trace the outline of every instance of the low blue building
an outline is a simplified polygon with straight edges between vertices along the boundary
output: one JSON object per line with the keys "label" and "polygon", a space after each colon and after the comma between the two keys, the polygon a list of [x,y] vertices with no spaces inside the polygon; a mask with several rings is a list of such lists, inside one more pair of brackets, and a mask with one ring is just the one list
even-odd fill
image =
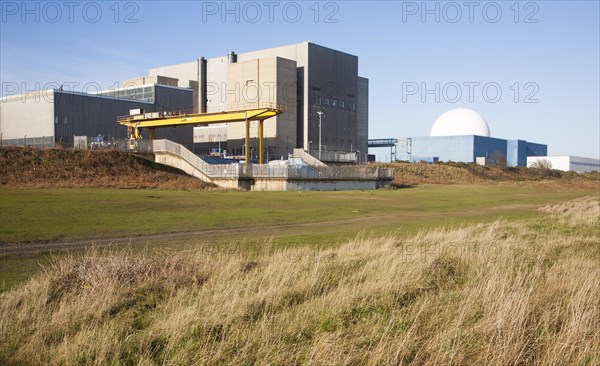
{"label": "low blue building", "polygon": [[446,162],[450,161],[470,163],[477,162],[478,158],[485,158],[484,161],[511,166],[527,166],[527,156],[547,156],[547,145],[520,140],[512,140],[490,137],[489,128],[484,119],[474,111],[462,108],[458,108],[449,111],[440,116],[433,125],[430,136],[403,138],[404,143],[396,150],[396,159],[414,162],[423,161],[432,162],[441,161]]}

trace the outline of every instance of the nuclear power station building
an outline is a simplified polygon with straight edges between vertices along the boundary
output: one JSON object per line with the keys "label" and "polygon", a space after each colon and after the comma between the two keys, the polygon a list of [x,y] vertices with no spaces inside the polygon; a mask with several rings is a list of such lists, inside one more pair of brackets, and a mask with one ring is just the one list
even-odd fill
{"label": "nuclear power station building", "polygon": [[527,158],[533,156],[547,156],[547,145],[520,140],[510,140],[491,137],[489,126],[483,117],[476,112],[465,108],[457,108],[448,111],[440,116],[433,125],[429,136],[400,138],[401,143],[397,148],[396,159],[415,162],[424,161],[430,162],[445,161],[488,164],[495,164],[511,166],[527,166]]}
{"label": "nuclear power station building", "polygon": [[[140,109],[146,112],[181,111],[198,112],[214,112],[249,108],[271,104],[283,108],[286,112],[264,122],[264,153],[269,160],[285,158],[297,147],[317,155],[319,151],[323,161],[349,160],[366,163],[368,136],[368,79],[358,76],[358,57],[308,42],[239,54],[232,52],[221,57],[211,58],[200,57],[188,63],[152,68],[146,76],[123,81],[121,89],[101,91],[91,94],[58,89],[25,94],[4,96],[0,102],[0,133],[5,144],[47,145],[60,142],[65,146],[74,146],[75,136],[91,138],[100,135],[116,139],[127,138],[127,128],[117,123],[117,117],[127,115],[131,109]],[[226,150],[229,155],[241,155],[246,150],[244,124],[230,123],[218,126],[181,127],[157,130],[156,138],[173,140],[200,154]],[[252,157],[257,156],[257,127],[251,126],[251,143]]]}

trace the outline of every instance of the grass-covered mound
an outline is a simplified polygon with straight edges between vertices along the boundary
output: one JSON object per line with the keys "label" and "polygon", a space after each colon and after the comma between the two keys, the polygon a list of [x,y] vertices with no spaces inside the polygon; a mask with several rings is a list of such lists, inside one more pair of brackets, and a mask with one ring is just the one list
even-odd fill
{"label": "grass-covered mound", "polygon": [[154,163],[141,157],[115,150],[82,150],[57,148],[49,149],[43,149],[15,147],[1,147],[0,152],[0,187],[70,187],[142,188],[181,189],[189,190],[203,189],[215,186],[189,176],[180,170],[163,165]]}

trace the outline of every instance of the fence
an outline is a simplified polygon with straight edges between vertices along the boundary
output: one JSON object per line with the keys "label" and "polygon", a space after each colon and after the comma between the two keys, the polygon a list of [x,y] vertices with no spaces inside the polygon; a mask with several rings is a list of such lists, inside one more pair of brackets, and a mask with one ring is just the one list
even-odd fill
{"label": "fence", "polygon": [[318,150],[310,150],[309,154],[317,158],[321,158],[318,160],[329,162],[352,163],[357,163],[357,153],[355,152],[326,151],[319,152]]}
{"label": "fence", "polygon": [[240,164],[236,163],[228,164],[209,164],[181,145],[168,140],[155,140],[153,146],[154,153],[168,153],[177,156],[204,173],[210,178],[217,179],[259,178],[264,179],[298,179],[321,180],[393,180],[394,172],[392,168],[364,166],[318,166],[320,167],[261,164]]}
{"label": "fence", "polygon": [[4,139],[0,138],[0,146],[19,146],[23,147],[28,146],[39,148],[50,148],[55,147],[55,140],[53,136],[32,137],[28,137],[24,136],[24,138],[10,139]]}

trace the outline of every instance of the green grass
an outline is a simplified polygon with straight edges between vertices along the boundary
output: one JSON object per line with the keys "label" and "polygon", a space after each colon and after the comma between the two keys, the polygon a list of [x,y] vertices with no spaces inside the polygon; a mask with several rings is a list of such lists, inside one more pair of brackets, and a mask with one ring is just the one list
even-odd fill
{"label": "green grass", "polygon": [[[231,192],[95,189],[0,189],[0,242],[20,243],[78,239],[122,237],[172,232],[223,229],[210,235],[190,235],[183,238],[148,240],[136,248],[180,250],[201,245],[230,251],[265,252],[265,243],[274,248],[301,245],[310,245],[321,248],[340,244],[354,237],[359,233],[382,235],[394,232],[397,236],[407,237],[421,230],[439,226],[454,227],[481,222],[491,222],[501,217],[508,220],[520,220],[538,215],[537,207],[563,201],[592,193],[579,190],[544,191],[523,185],[514,187],[487,185],[425,185],[420,187],[394,190],[325,192]],[[19,258],[0,256],[0,291],[10,288],[26,279],[48,262],[48,254],[40,253],[33,257]]]}
{"label": "green grass", "polygon": [[81,189],[1,189],[0,194],[0,242],[43,241],[65,239],[93,238],[214,229],[247,228],[250,235],[252,228],[313,222],[325,222],[302,231],[302,235],[314,233],[319,236],[330,231],[325,227],[333,226],[332,233],[340,232],[338,225],[331,225],[330,220],[366,219],[349,225],[349,231],[384,228],[384,232],[392,228],[415,224],[420,227],[432,220],[437,224],[440,220],[461,222],[490,217],[522,215],[522,209],[495,210],[500,205],[543,205],[586,194],[580,191],[542,192],[523,187],[482,186],[423,186],[411,189],[368,191],[322,192],[200,192],[149,190]]}

